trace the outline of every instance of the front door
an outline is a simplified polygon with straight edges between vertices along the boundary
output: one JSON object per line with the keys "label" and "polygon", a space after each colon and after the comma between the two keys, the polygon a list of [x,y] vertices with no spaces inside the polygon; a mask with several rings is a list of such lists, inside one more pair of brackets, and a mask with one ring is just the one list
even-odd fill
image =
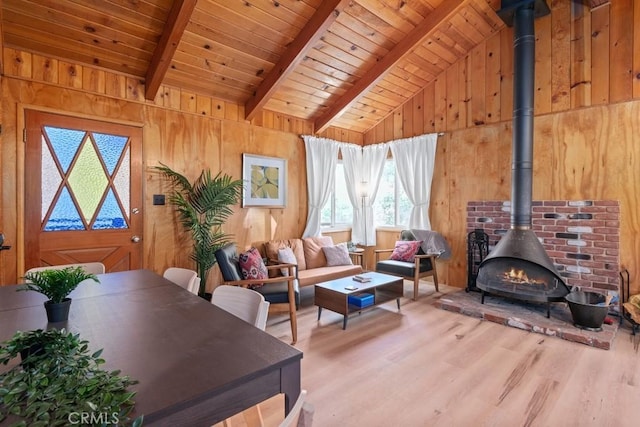
{"label": "front door", "polygon": [[26,110],[25,191],[25,269],[40,266],[99,261],[105,265],[108,272],[142,268],[142,207],[141,156],[142,130],[138,127]]}

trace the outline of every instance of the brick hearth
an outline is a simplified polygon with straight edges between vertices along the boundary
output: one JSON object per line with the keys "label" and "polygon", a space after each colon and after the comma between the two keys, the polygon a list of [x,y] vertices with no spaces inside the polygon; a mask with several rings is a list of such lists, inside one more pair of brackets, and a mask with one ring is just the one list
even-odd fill
{"label": "brick hearth", "polygon": [[480,294],[476,292],[466,292],[462,290],[457,292],[447,293],[434,302],[435,306],[444,310],[451,311],[535,333],[558,338],[607,350],[611,348],[614,339],[619,325],[617,317],[609,316],[614,322],[610,325],[604,324],[600,332],[581,329],[573,325],[570,311],[566,303],[551,303],[550,318],[546,318],[546,305],[526,302],[499,297],[486,296],[484,305],[480,303]]}

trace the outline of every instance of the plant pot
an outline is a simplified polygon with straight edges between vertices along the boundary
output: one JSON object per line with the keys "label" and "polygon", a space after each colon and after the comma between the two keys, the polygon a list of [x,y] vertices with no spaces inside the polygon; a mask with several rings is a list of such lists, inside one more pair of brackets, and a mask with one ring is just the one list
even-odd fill
{"label": "plant pot", "polygon": [[575,326],[584,329],[592,331],[601,331],[604,320],[608,312],[609,308],[605,303],[606,299],[604,295],[595,292],[581,291],[573,291],[564,298],[568,303],[572,316],[573,321]]}
{"label": "plant pot", "polygon": [[44,305],[46,310],[48,322],[54,323],[55,322],[67,321],[71,302],[71,298],[66,298],[59,303],[54,303],[50,300],[45,302]]}
{"label": "plant pot", "polygon": [[21,364],[24,369],[29,369],[34,366],[33,361],[27,360],[30,357],[36,357],[44,354],[44,345],[40,343],[36,343],[27,348],[20,351],[21,360]]}

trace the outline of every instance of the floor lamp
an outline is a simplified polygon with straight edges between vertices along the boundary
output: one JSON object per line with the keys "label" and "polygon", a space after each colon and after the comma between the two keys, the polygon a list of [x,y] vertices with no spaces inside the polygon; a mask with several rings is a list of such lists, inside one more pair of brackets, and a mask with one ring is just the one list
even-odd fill
{"label": "floor lamp", "polygon": [[362,181],[361,184],[361,192],[362,206],[363,218],[364,240],[364,247],[368,246],[367,226],[366,221],[367,216],[366,215],[366,199],[368,194],[367,189],[368,184],[366,181]]}

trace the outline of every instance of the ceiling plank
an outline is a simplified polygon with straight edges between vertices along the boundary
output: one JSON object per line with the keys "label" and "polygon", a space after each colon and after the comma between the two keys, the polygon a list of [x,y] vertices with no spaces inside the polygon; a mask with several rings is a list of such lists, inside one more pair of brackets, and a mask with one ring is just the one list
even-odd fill
{"label": "ceiling plank", "polygon": [[255,94],[246,101],[245,106],[245,120],[251,120],[266,103],[284,80],[303,59],[307,52],[316,43],[329,27],[337,18],[342,9],[352,0],[332,0],[323,2],[296,38],[290,45],[256,90]]}
{"label": "ceiling plank", "polygon": [[150,100],[155,99],[158,90],[169,67],[172,58],[183,35],[185,29],[196,6],[197,0],[176,0],[170,10],[164,30],[157,45],[146,73],[146,78],[145,99]]}
{"label": "ceiling plank", "polygon": [[320,117],[315,122],[314,132],[320,133],[330,126],[331,122],[342,114],[352,105],[360,99],[365,93],[369,89],[382,79],[392,67],[412,51],[414,47],[435,31],[440,24],[454,16],[469,0],[448,0],[444,1],[391,50],[379,61],[339,99]]}

